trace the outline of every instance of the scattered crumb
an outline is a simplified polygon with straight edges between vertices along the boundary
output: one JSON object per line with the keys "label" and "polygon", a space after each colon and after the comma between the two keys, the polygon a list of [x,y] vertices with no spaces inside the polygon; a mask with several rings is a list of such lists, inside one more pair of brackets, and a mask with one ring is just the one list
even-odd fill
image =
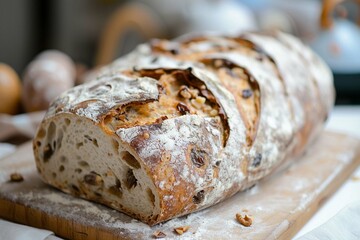
{"label": "scattered crumb", "polygon": [[153,237],[157,239],[164,238],[166,237],[166,234],[158,230],[153,233]]}
{"label": "scattered crumb", "polygon": [[179,235],[181,235],[187,231],[189,231],[187,230],[191,227],[189,226],[181,226],[183,227],[178,227],[173,230]]}
{"label": "scattered crumb", "polygon": [[242,212],[248,212],[248,209],[242,209]]}
{"label": "scattered crumb", "polygon": [[245,215],[243,218],[242,215],[238,213],[237,212],[236,217],[237,221],[242,225],[246,227],[248,227],[252,225],[252,218],[246,214]]}
{"label": "scattered crumb", "polygon": [[24,180],[23,176],[19,173],[12,173],[10,176],[10,181],[13,182],[22,182]]}

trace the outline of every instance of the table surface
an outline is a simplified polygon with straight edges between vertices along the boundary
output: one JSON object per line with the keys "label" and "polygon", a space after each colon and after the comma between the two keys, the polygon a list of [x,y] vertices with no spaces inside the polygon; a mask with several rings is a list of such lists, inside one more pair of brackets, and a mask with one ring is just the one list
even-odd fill
{"label": "table surface", "polygon": [[[360,191],[357,190],[360,188],[360,165],[354,172],[353,174],[341,187],[318,211],[309,221],[297,234],[294,238],[300,237],[301,236],[316,228],[324,223],[339,212],[342,209],[350,203],[357,201],[360,201]],[[336,106],[333,110],[326,125],[326,129],[328,130],[346,133],[350,135],[358,137],[360,140],[360,106]]]}
{"label": "table surface", "polygon": [[[299,237],[318,227],[327,221],[336,214],[342,209],[349,204],[356,201],[360,201],[360,165],[354,172],[353,174],[337,191],[318,211],[310,220],[297,234],[294,238]],[[360,106],[336,106],[333,110],[326,125],[326,129],[334,131],[341,132],[360,138]]]}

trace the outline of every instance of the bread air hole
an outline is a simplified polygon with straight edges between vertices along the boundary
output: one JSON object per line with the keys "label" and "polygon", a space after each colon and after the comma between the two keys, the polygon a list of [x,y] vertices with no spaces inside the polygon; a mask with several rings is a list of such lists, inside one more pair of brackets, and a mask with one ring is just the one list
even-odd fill
{"label": "bread air hole", "polygon": [[129,190],[132,188],[137,186],[137,180],[133,173],[133,170],[131,169],[129,169],[126,174],[125,183],[126,188]]}
{"label": "bread air hole", "polygon": [[79,161],[78,164],[82,167],[89,167],[89,166],[88,162],[84,161]]}
{"label": "bread air hole", "polygon": [[122,197],[122,188],[120,180],[116,178],[116,180],[115,185],[112,186],[108,189],[109,193],[110,193],[120,198]]}
{"label": "bread air hole", "polygon": [[147,188],[147,191],[146,189],[148,197],[154,207],[155,205],[155,196],[150,188]]}
{"label": "bread air hole", "polygon": [[58,149],[61,148],[63,136],[63,131],[59,130],[57,134],[57,137],[56,144],[58,147]]}
{"label": "bread air hole", "polygon": [[136,168],[134,169],[139,169],[141,167],[139,162],[136,160],[134,156],[127,151],[123,151],[121,154],[122,159],[131,167]]}
{"label": "bread air hole", "polygon": [[97,140],[98,139],[93,139],[93,144],[97,147],[99,147]]}
{"label": "bread air hole", "polygon": [[111,186],[108,190],[109,193],[116,196],[120,198],[122,198],[122,194],[123,194],[121,190],[122,189],[119,189],[116,185],[112,185],[114,186]]}
{"label": "bread air hole", "polygon": [[65,168],[62,164],[59,168],[59,172],[63,172],[65,169]]}
{"label": "bread air hole", "polygon": [[47,134],[47,138],[50,143],[51,138],[52,139],[54,139],[55,134],[56,130],[56,126],[54,122],[50,122],[50,123],[48,127]]}
{"label": "bread air hole", "polygon": [[199,191],[194,197],[193,195],[193,202],[196,204],[201,204],[199,203],[203,202],[204,198],[204,190]]}
{"label": "bread air hole", "polygon": [[119,145],[118,141],[114,140],[113,141],[113,147],[116,154],[118,151]]}
{"label": "bread air hole", "polygon": [[88,135],[84,135],[85,139],[86,138],[84,141],[86,144],[88,139],[90,141],[97,147],[99,147],[97,140],[98,139],[92,138]]}
{"label": "bread air hole", "polygon": [[67,163],[68,161],[67,157],[65,156],[61,156],[60,158],[60,162],[63,163]]}
{"label": "bread air hole", "polygon": [[52,156],[54,152],[54,151],[50,143],[48,143],[44,148],[43,157],[44,163],[48,162],[49,160]]}
{"label": "bread air hole", "polygon": [[45,129],[44,128],[40,128],[38,132],[38,133],[37,137],[40,138],[41,138],[45,137],[46,133]]}
{"label": "bread air hole", "polygon": [[70,119],[66,118],[64,120],[66,125],[69,126],[71,122]]}
{"label": "bread air hole", "polygon": [[91,173],[85,175],[84,178],[84,182],[90,185],[97,186],[99,186],[103,184],[103,180],[101,176],[97,173],[92,171],[93,172],[89,172]]}
{"label": "bread air hole", "polygon": [[80,142],[76,144],[76,149],[78,149],[84,145],[83,142]]}

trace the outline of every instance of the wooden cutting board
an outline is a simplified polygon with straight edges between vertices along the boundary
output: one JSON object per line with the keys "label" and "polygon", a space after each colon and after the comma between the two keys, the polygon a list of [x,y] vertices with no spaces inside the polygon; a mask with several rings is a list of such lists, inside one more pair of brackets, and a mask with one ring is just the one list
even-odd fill
{"label": "wooden cutting board", "polygon": [[[291,167],[265,179],[252,188],[208,209],[152,227],[148,226],[121,213],[98,204],[72,197],[42,183],[36,172],[30,144],[23,145],[12,155],[0,160],[0,217],[12,221],[40,228],[49,229],[61,237],[71,239],[150,239],[155,231],[159,230],[166,234],[167,238],[196,239],[289,239],[298,231],[331,194],[345,181],[360,162],[360,141],[352,137],[335,133],[325,132],[301,159],[296,160]],[[235,213],[247,214],[253,216],[253,224],[249,227],[241,226],[235,219]],[[9,175],[14,172],[20,172],[24,177],[24,181],[18,183],[8,182]],[[190,226],[189,230],[181,236],[176,235],[172,229],[181,226]]]}

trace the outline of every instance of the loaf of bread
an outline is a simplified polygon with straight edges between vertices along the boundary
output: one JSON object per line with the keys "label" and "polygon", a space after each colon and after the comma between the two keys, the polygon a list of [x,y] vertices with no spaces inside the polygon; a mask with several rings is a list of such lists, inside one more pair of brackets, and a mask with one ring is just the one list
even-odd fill
{"label": "loaf of bread", "polygon": [[244,33],[238,36],[187,36],[172,41],[154,40],[147,44],[140,45],[136,50],[99,71],[96,79],[68,90],[52,103],[34,138],[34,152],[38,171],[45,182],[67,193],[107,205],[151,225],[211,206],[253,185],[257,181],[301,154],[319,133],[334,101],[334,91],[331,72],[321,59],[294,37],[281,33]]}

